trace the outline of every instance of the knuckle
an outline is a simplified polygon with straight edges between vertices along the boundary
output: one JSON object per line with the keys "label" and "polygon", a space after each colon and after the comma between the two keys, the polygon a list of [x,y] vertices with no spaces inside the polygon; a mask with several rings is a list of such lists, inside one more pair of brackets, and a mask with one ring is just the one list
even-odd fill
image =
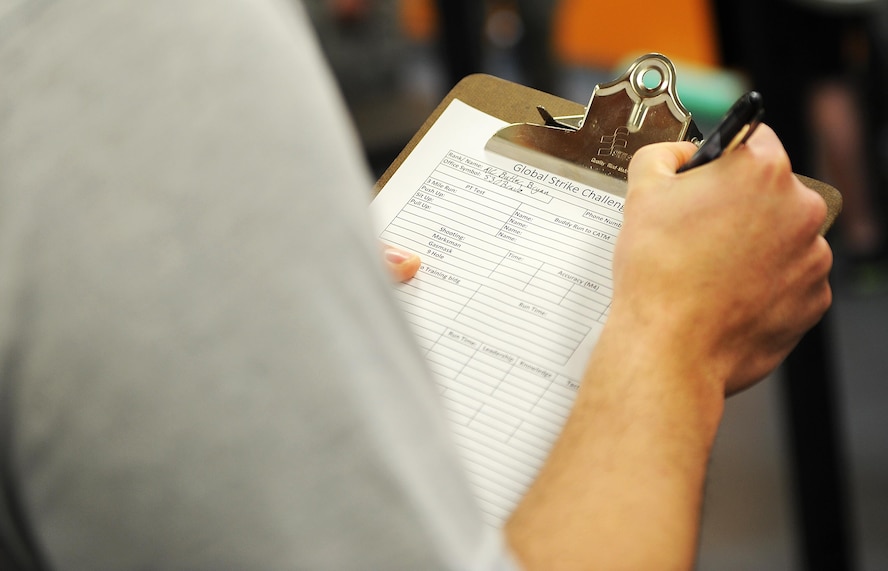
{"label": "knuckle", "polygon": [[818,261],[817,270],[824,276],[828,276],[832,268],[834,258],[832,250],[827,241],[822,236],[818,236],[816,243],[816,254],[818,257]]}
{"label": "knuckle", "polygon": [[828,282],[825,282],[821,289],[815,306],[817,311],[817,314],[820,318],[831,307],[833,298],[832,294],[832,290]]}
{"label": "knuckle", "polygon": [[792,171],[789,157],[776,139],[769,144],[762,144],[750,146],[749,148],[756,162],[764,172],[771,176],[781,180],[791,175]]}
{"label": "knuckle", "polygon": [[803,184],[804,190],[806,213],[810,223],[814,225],[819,229],[824,223],[828,213],[828,209],[825,201],[817,192],[807,188]]}

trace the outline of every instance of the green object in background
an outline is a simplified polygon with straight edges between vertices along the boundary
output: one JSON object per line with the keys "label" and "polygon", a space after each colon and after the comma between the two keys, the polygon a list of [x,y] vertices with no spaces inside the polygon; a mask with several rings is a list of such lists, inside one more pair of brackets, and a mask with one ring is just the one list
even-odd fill
{"label": "green object in background", "polygon": [[715,68],[701,68],[676,64],[677,83],[676,87],[679,98],[691,113],[700,129],[705,134],[714,127],[735,101],[750,89],[748,84],[740,74]]}

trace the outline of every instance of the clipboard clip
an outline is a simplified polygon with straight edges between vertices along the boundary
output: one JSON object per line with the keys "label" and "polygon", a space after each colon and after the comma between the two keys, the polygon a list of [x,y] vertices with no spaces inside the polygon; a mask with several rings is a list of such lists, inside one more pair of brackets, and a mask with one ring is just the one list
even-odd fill
{"label": "clipboard clip", "polygon": [[604,190],[624,192],[629,162],[636,151],[643,146],[655,142],[690,140],[699,145],[703,138],[690,113],[679,100],[676,89],[676,73],[673,63],[663,54],[650,53],[637,58],[621,76],[610,82],[596,85],[583,115],[554,117],[541,106],[536,107],[544,123],[518,123],[503,128],[493,135],[486,145],[488,150],[549,171],[593,184]]}

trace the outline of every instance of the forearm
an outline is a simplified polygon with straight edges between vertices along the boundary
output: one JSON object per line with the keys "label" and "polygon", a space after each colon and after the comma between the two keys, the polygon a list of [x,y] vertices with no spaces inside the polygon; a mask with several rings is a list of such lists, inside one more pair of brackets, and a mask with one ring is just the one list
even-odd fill
{"label": "forearm", "polygon": [[691,569],[695,558],[706,465],[723,407],[723,388],[698,361],[654,354],[674,351],[663,331],[650,331],[649,339],[638,338],[640,330],[626,321],[610,320],[590,361],[573,413],[538,479],[507,524],[507,534],[516,554],[527,569],[613,569],[666,570]]}

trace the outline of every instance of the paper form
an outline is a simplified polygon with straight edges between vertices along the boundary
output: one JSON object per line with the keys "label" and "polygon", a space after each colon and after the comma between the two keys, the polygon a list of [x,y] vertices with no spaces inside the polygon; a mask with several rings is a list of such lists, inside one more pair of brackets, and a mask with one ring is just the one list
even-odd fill
{"label": "paper form", "polygon": [[484,150],[487,140],[506,123],[458,101],[453,101],[370,205],[381,240],[421,254],[423,264],[414,279],[394,287],[434,374],[461,453],[488,524],[501,527],[535,477],[570,410],[586,360],[606,318],[612,294],[611,264],[615,238],[622,224],[623,198]]}

